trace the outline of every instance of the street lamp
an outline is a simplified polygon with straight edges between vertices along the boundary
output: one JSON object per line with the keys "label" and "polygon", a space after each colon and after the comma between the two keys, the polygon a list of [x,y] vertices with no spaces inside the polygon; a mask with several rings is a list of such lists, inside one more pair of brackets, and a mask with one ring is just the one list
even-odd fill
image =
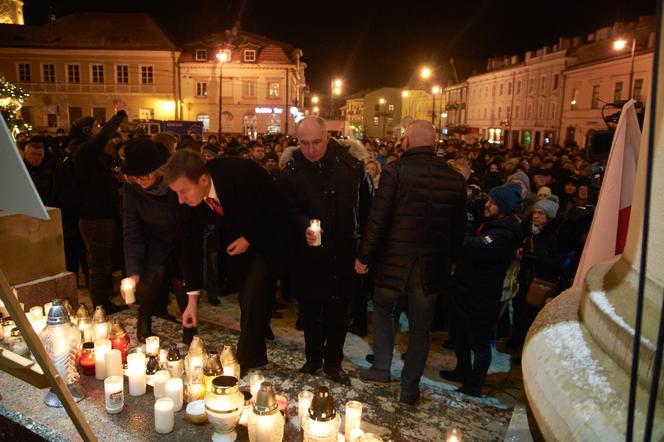
{"label": "street lamp", "polygon": [[340,96],[342,92],[343,81],[341,79],[337,78],[331,82],[330,110],[330,117],[331,119],[333,113],[334,99],[335,96]]}
{"label": "street lamp", "polygon": [[219,79],[219,90],[218,121],[218,140],[221,140],[222,128],[222,100],[223,78],[223,64],[229,61],[229,54],[227,50],[220,50],[216,55],[217,59],[219,63],[219,72],[220,70]]}
{"label": "street lamp", "polygon": [[[635,50],[636,42],[636,38],[632,36],[631,49],[631,57],[630,68],[629,79],[628,100],[632,98],[632,88],[634,69]],[[627,41],[623,39],[619,39],[614,41],[613,45],[614,49],[620,51],[624,49],[627,45]]]}
{"label": "street lamp", "polygon": [[420,69],[420,77],[425,80],[431,78],[432,74],[432,69],[426,66]]}

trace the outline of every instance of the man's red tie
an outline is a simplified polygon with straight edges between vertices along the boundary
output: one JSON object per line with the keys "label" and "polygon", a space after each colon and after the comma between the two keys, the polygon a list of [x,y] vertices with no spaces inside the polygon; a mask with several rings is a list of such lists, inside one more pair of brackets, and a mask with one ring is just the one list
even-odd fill
{"label": "man's red tie", "polygon": [[220,203],[214,198],[210,197],[206,197],[206,201],[208,204],[210,206],[217,216],[223,217],[224,215],[223,209]]}

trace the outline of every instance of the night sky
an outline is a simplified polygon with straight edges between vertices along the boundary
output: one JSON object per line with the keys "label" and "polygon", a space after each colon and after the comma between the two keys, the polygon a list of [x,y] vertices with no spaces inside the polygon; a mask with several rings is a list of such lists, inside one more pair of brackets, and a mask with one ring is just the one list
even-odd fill
{"label": "night sky", "polygon": [[385,86],[403,87],[421,64],[440,66],[439,76],[443,76],[448,60],[453,56],[460,78],[485,69],[487,57],[522,52],[555,43],[559,36],[582,35],[619,20],[634,20],[640,15],[655,15],[655,0],[560,0],[553,2],[539,0],[521,1],[498,0],[414,1],[319,1],[193,0],[185,1],[131,0],[101,1],[25,0],[24,10],[27,24],[42,24],[48,20],[49,11],[59,17],[77,11],[149,12],[180,42],[209,33],[229,29],[239,16],[242,29],[290,43],[303,50],[307,79],[312,91],[327,91],[332,76],[341,76],[345,81],[344,94],[366,88]]}

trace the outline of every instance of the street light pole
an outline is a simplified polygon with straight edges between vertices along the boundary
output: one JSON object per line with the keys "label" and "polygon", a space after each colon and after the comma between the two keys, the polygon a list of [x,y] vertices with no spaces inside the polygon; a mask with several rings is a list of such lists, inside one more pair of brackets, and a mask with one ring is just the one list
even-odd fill
{"label": "street light pole", "polygon": [[223,65],[228,59],[228,53],[224,50],[220,50],[216,55],[219,62],[219,72],[220,70],[219,79],[219,92],[218,115],[218,140],[221,140],[222,132],[222,111],[223,73]]}
{"label": "street light pole", "polygon": [[629,77],[629,81],[628,100],[632,98],[633,92],[633,84],[634,68],[635,54],[636,38],[634,37],[632,38],[631,55],[630,72]]}

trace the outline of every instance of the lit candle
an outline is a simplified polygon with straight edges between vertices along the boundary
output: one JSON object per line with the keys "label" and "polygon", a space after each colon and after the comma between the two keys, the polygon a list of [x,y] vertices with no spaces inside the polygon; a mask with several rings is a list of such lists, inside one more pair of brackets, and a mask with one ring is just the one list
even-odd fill
{"label": "lit candle", "polygon": [[249,378],[250,386],[250,391],[254,400],[257,396],[259,390],[260,390],[262,382],[265,380],[264,376],[259,374],[254,374]]}
{"label": "lit candle", "polygon": [[146,338],[145,342],[146,350],[146,354],[151,355],[157,355],[159,354],[160,346],[160,341],[158,336],[151,336],[147,338]]}
{"label": "lit candle", "polygon": [[345,406],[344,433],[347,440],[352,440],[351,433],[353,429],[361,427],[362,403],[355,401],[348,401]]}
{"label": "lit candle", "polygon": [[38,317],[33,317],[30,321],[33,328],[36,334],[39,335],[44,328],[46,327],[46,323],[47,319],[45,316],[40,316]]}
{"label": "lit candle", "polygon": [[446,436],[446,442],[462,442],[462,434],[460,430],[456,428],[454,428],[448,430]]}
{"label": "lit candle", "polygon": [[5,306],[3,301],[0,300],[0,317],[4,318],[5,317],[9,315],[8,311]]}
{"label": "lit candle", "polygon": [[121,412],[124,406],[123,380],[123,376],[109,376],[104,381],[105,405],[107,412],[111,414],[116,414]]}
{"label": "lit candle", "polygon": [[146,393],[146,380],[147,376],[145,372],[145,368],[137,367],[134,366],[128,369],[127,372],[129,387],[129,394],[132,396],[141,396]]}
{"label": "lit candle", "polygon": [[306,390],[301,390],[298,395],[298,415],[300,419],[300,426],[306,417],[307,418],[309,408],[314,395],[313,392]]}
{"label": "lit candle", "polygon": [[159,363],[160,369],[162,368],[166,368],[168,367],[167,360],[168,350],[166,349],[160,349],[159,352]]}
{"label": "lit candle", "polygon": [[134,371],[139,370],[145,372],[146,366],[146,361],[145,354],[137,351],[137,352],[129,354],[127,357],[127,362],[128,370]]}
{"label": "lit candle", "polygon": [[95,376],[95,359],[94,344],[90,342],[87,342],[82,345],[82,352],[79,361],[83,374],[87,376]]}
{"label": "lit candle", "polygon": [[121,354],[120,350],[115,349],[111,349],[106,351],[104,355],[105,363],[105,377],[114,376],[123,376],[122,363]]}
{"label": "lit candle", "polygon": [[135,298],[135,291],[136,285],[133,279],[129,278],[124,278],[121,282],[121,289],[124,294],[124,298],[127,305],[135,303],[136,299]]}
{"label": "lit candle", "polygon": [[108,339],[109,335],[109,326],[107,322],[97,322],[99,323],[94,323],[94,332],[95,340],[102,339]]}
{"label": "lit candle", "polygon": [[51,302],[44,304],[44,313],[47,317],[52,305],[52,302]]}
{"label": "lit candle", "polygon": [[154,406],[155,420],[155,428],[156,432],[162,434],[172,432],[174,425],[174,406],[173,401],[169,398],[161,398],[156,401]]}
{"label": "lit candle", "polygon": [[169,398],[173,401],[174,405],[174,411],[177,412],[181,410],[183,405],[183,382],[181,378],[171,378],[166,382],[165,387],[166,392],[165,396]]}
{"label": "lit candle", "polygon": [[94,345],[95,353],[95,373],[96,379],[100,380],[104,380],[106,376],[105,363],[105,353],[111,350],[111,343],[109,339],[105,339],[95,341]]}
{"label": "lit candle", "polygon": [[350,436],[348,442],[357,442],[364,433],[364,431],[360,428],[356,428],[351,431]]}
{"label": "lit candle", "polygon": [[31,308],[30,308],[29,312],[32,316],[36,318],[39,317],[44,316],[43,306],[35,306]]}
{"label": "lit candle", "polygon": [[345,436],[343,434],[339,433],[338,435],[337,442],[345,442],[346,440]]}
{"label": "lit candle", "polygon": [[165,370],[159,370],[153,377],[153,391],[155,399],[158,399],[166,396],[166,384],[170,377],[170,373]]}
{"label": "lit candle", "polygon": [[320,246],[321,244],[321,221],[318,219],[311,219],[310,222],[310,230],[314,232],[316,236],[315,242],[311,245],[316,246]]}

